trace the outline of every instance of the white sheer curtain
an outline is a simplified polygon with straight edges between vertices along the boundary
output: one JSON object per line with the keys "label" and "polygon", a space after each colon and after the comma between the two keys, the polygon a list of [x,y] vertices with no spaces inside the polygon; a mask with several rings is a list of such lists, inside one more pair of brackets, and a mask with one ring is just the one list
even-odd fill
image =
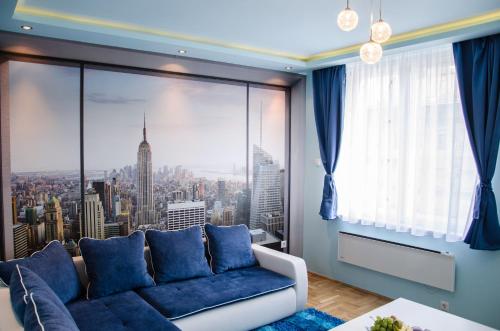
{"label": "white sheer curtain", "polygon": [[436,237],[446,236],[449,241],[462,240],[469,218],[476,177],[476,172],[462,114],[451,45],[440,47],[385,56],[378,65],[369,65],[359,62],[347,65],[345,121],[339,163],[335,175],[339,199],[339,210],[344,220],[379,226],[398,231],[410,231],[415,235],[432,234]]}

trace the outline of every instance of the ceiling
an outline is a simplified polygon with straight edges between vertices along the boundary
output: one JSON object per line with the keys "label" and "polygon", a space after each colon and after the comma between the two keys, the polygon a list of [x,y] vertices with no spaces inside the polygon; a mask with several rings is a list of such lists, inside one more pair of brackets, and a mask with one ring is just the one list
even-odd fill
{"label": "ceiling", "polygon": [[[337,62],[355,56],[360,43],[365,42],[368,37],[371,5],[378,11],[378,0],[351,0],[350,5],[360,16],[360,25],[353,32],[342,32],[336,25],[336,15],[345,5],[345,0],[212,0],[208,1],[198,0],[80,0],[3,0],[0,4],[0,30],[161,53],[179,55],[178,49],[188,50],[184,56],[280,70],[290,65],[297,72]],[[388,49],[426,42],[441,42],[500,32],[500,0],[383,0],[383,18],[392,25],[394,37],[384,46]],[[23,31],[19,28],[23,23],[34,27],[32,31]]]}

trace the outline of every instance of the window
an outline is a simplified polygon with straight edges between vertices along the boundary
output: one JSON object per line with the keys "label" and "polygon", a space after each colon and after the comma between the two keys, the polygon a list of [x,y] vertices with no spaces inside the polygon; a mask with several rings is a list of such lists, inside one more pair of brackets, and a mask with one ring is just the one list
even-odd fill
{"label": "window", "polygon": [[[4,221],[3,228],[12,233],[11,241],[7,236],[4,249],[6,258],[24,257],[41,248],[51,240],[60,240],[71,255],[79,255],[78,240],[84,236],[100,239],[128,235],[131,231],[149,229],[176,230],[207,223],[219,225],[245,224],[250,228],[253,242],[279,249],[281,240],[287,240],[285,209],[286,133],[287,89],[279,87],[212,78],[171,74],[93,65],[83,65],[83,85],[80,86],[80,64],[67,66],[44,63],[9,61],[9,108],[2,112],[2,120],[9,119],[9,131],[3,129],[2,136],[8,135],[10,143],[12,220]],[[81,90],[84,99],[80,105]]]}
{"label": "window", "polygon": [[48,242],[55,240],[63,241],[71,251],[79,237],[80,174],[79,131],[79,68],[43,64],[19,62],[9,62],[10,140],[12,218],[13,243],[9,249],[13,249],[13,257],[22,258],[40,249]]}
{"label": "window", "polygon": [[285,237],[284,217],[285,151],[285,108],[285,91],[260,87],[251,87],[249,93],[249,158],[251,198],[250,209],[250,229],[258,235],[263,242],[280,246],[280,242]]}
{"label": "window", "polygon": [[450,241],[462,239],[469,217],[476,178],[476,172],[462,114],[451,46],[441,47],[386,56],[378,65],[367,65],[360,62],[347,65],[345,121],[338,167],[335,175],[339,197],[339,212],[345,220],[380,226],[399,231],[409,231],[417,236],[431,233],[437,237],[445,236]]}
{"label": "window", "polygon": [[[87,182],[86,198],[97,194],[104,211],[102,222],[92,224],[93,215],[86,215],[88,222],[88,235],[95,233],[103,239],[115,234],[107,228],[122,229],[121,236],[133,230],[153,228],[163,230],[178,230],[208,222],[218,225],[249,224],[247,219],[236,219],[238,195],[247,188],[246,169],[246,84],[230,84],[198,80],[87,69],[85,73],[85,171]],[[98,232],[91,227],[99,227]]]}

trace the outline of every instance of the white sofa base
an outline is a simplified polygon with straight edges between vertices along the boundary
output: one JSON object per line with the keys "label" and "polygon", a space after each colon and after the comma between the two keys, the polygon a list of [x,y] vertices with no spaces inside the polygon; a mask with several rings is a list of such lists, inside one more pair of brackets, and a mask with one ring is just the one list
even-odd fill
{"label": "white sofa base", "polygon": [[[265,325],[283,318],[303,309],[306,305],[308,286],[306,265],[303,259],[256,245],[252,245],[256,258],[262,267],[293,279],[297,283],[293,287],[253,298],[225,305],[172,321],[176,325],[183,331],[245,331]],[[8,288],[0,288],[0,331],[17,331],[24,329],[15,317],[10,300],[10,293]],[[73,259],[84,286],[88,283],[84,262],[80,256]],[[149,253],[146,248],[146,257],[149,262]]]}
{"label": "white sofa base", "polygon": [[297,311],[295,306],[296,298],[295,291],[292,287],[287,289],[246,300],[237,302],[212,309],[172,321],[177,326],[184,331],[215,331],[247,331],[276,321],[291,315]]}

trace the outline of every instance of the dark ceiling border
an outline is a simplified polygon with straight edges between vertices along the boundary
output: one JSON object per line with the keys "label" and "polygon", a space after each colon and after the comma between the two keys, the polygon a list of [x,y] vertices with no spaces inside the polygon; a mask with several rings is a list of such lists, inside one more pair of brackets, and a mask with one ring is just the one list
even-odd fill
{"label": "dark ceiling border", "polygon": [[159,74],[167,74],[210,79],[223,79],[235,82],[261,84],[280,87],[291,87],[304,76],[297,74],[265,69],[191,58],[180,56],[175,56],[149,52],[63,40],[2,31],[0,35],[0,51],[6,56],[13,58],[23,58],[34,61],[39,60],[46,60],[90,65],[129,70],[139,70]]}

